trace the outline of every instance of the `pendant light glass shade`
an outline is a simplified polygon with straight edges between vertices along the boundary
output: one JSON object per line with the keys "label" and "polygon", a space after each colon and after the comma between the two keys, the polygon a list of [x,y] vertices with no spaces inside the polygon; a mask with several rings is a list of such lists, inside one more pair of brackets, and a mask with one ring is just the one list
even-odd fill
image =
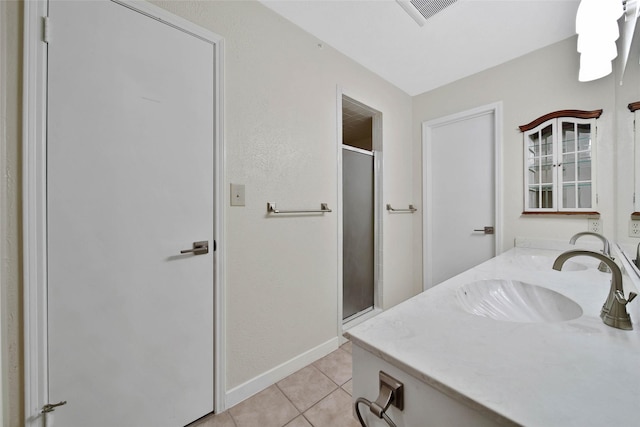
{"label": "pendant light glass shade", "polygon": [[583,53],[580,57],[579,81],[583,82],[595,80],[606,76],[612,72],[612,64],[611,60],[604,60],[599,57]]}
{"label": "pendant light glass shade", "polygon": [[617,21],[624,12],[621,0],[581,0],[576,17],[576,30],[578,37],[577,50],[581,55],[579,77],[579,81],[591,81],[608,75],[612,70],[611,62],[617,55],[616,41],[620,35]]}
{"label": "pendant light glass shade", "polygon": [[608,41],[586,37],[582,35],[578,37],[577,48],[578,52],[582,54],[596,55],[602,58],[610,61],[616,58],[618,53],[615,41]]}

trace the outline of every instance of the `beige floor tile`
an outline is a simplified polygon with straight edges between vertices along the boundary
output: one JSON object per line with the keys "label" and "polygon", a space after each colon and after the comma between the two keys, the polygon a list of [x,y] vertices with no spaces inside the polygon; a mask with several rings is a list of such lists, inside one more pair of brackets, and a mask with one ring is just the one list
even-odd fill
{"label": "beige floor tile", "polygon": [[284,427],[313,427],[302,415],[296,418]]}
{"label": "beige floor tile", "polygon": [[351,354],[352,352],[352,342],[350,341],[348,341],[341,346],[339,347]]}
{"label": "beige floor tile", "polygon": [[187,427],[235,427],[236,425],[231,417],[228,412],[223,412],[219,414],[213,414],[206,417],[200,420],[193,424],[191,424]]}
{"label": "beige floor tile", "polygon": [[352,358],[351,354],[339,347],[338,349],[321,359],[320,359],[312,364],[316,367],[338,385],[341,385],[347,382],[352,376]]}
{"label": "beige floor tile", "polygon": [[353,383],[351,379],[344,384],[342,385],[342,389],[344,389],[348,394],[352,396],[353,394]]}
{"label": "beige floor tile", "polygon": [[309,365],[277,383],[278,386],[285,395],[295,405],[297,409],[303,412],[312,406],[337,388],[336,384],[315,367],[313,365]]}
{"label": "beige floor tile", "polygon": [[299,412],[276,385],[273,385],[268,388],[228,410],[235,422],[237,427],[282,427],[299,415]]}
{"label": "beige floor tile", "polygon": [[351,396],[341,389],[338,389],[332,393],[304,413],[305,416],[314,427],[360,427],[359,423],[353,414],[352,403]]}

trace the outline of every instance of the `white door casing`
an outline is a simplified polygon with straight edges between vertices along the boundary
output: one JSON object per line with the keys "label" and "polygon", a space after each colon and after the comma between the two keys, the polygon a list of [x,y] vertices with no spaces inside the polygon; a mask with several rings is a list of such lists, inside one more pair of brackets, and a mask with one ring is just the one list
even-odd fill
{"label": "white door casing", "polygon": [[[77,48],[58,64],[93,55],[90,61],[76,63],[78,70],[67,68],[63,71],[79,73],[66,79],[81,89],[73,93],[73,86],[55,94],[65,83],[54,81],[59,74],[54,61],[47,71],[47,47],[40,37],[38,24],[48,11],[46,2],[28,2],[25,11],[25,342],[26,425],[42,425],[41,407],[50,400],[70,400],[57,388],[68,376],[55,374],[60,361],[78,367],[83,362],[54,347],[70,327],[88,344],[85,350],[98,352],[95,357],[107,356],[111,364],[103,373],[116,377],[123,374],[116,363],[122,353],[130,353],[138,365],[120,391],[132,388],[140,400],[130,399],[140,413],[145,405],[158,409],[153,392],[170,395],[154,376],[147,375],[155,364],[169,363],[176,371],[165,375],[177,381],[189,381],[184,368],[190,365],[201,365],[212,382],[197,392],[202,398],[191,396],[199,416],[224,407],[223,362],[220,357],[222,337],[222,264],[220,251],[202,256],[179,256],[180,249],[189,248],[194,240],[222,241],[222,115],[221,106],[222,38],[150,5],[114,2],[85,2],[101,19],[75,19],[84,34],[100,34],[100,38],[81,37]],[[152,280],[142,274],[132,280],[119,272],[85,276],[71,293],[59,292],[58,283],[87,262],[99,270],[108,265],[130,266],[151,261],[160,277]],[[86,327],[68,323],[71,316],[58,314],[88,308],[98,320],[116,312],[110,323],[122,322],[118,334],[103,337],[92,344]],[[50,115],[49,139],[57,145],[49,148],[50,183],[44,171],[46,148],[45,96],[48,89],[59,106]],[[74,218],[100,217],[117,225],[111,233],[74,221],[69,226],[70,233],[63,233],[59,223]],[[51,40],[73,38],[69,26],[55,12],[64,2],[52,4],[51,28]],[[189,149],[189,130],[194,127],[208,139],[178,170],[173,162]],[[183,112],[170,109],[185,91],[187,97],[197,97],[200,91],[210,98],[207,104]],[[206,286],[196,287],[195,300],[185,299],[183,278],[197,270]],[[69,106],[81,99],[83,91],[92,95],[84,109],[101,118],[90,124],[91,117],[81,120]],[[171,335],[171,330],[181,330],[172,340],[175,348],[183,348],[163,360],[161,335]],[[166,194],[178,193],[192,187],[201,203],[190,203],[187,198],[167,200]],[[196,341],[184,323],[202,323],[209,336]],[[126,285],[117,290],[129,295],[111,294],[100,280],[106,277]],[[95,306],[75,305],[69,300],[88,290]],[[207,219],[179,221],[204,206],[210,210]],[[183,53],[193,48],[201,50],[199,55],[185,55],[172,66],[168,52]],[[211,312],[202,319],[202,309],[185,310],[184,304],[207,300],[202,308]],[[138,40],[125,30],[138,27],[148,44],[133,46]],[[102,22],[116,18],[117,30],[112,35]],[[200,350],[192,342],[200,341],[211,356],[192,355]],[[134,387],[136,369],[149,388]],[[171,123],[170,117],[176,118],[173,135],[169,126],[154,132],[158,125]],[[156,220],[161,211],[171,217],[168,225]],[[155,349],[130,346],[134,340],[144,341]],[[191,77],[177,82],[183,64]],[[51,312],[47,313],[47,286],[53,303]],[[166,415],[169,425],[186,422]],[[121,130],[128,126],[135,131],[133,139]],[[110,174],[112,179],[92,181],[92,177]],[[178,414],[180,410],[167,403],[168,414]],[[123,64],[136,61],[136,74]],[[107,246],[108,242],[126,243],[120,249]],[[109,43],[121,43],[113,52],[107,52]],[[207,80],[203,87],[188,87],[194,82]],[[137,204],[136,210],[123,211],[128,203]],[[86,394],[98,393],[86,382]],[[154,293],[169,296],[168,300],[149,296]],[[100,372],[90,378],[80,376],[81,381],[96,380]],[[127,319],[123,315],[126,311],[140,317]],[[71,155],[75,162],[59,167]],[[81,191],[80,204],[71,200]],[[49,73],[53,81],[49,88],[45,76]],[[133,304],[132,310],[112,310]],[[47,354],[48,343],[53,345],[51,355]],[[100,79],[96,76],[103,68],[106,72]],[[65,129],[73,137],[63,139]],[[54,413],[62,419],[63,408]],[[183,84],[176,92],[174,83]],[[199,182],[209,183],[203,186],[192,185]],[[159,144],[163,139],[174,144]],[[47,271],[53,276],[48,284]],[[214,370],[216,379],[214,404]]]}
{"label": "white door casing", "polygon": [[[423,123],[423,201],[425,212],[423,219],[423,277],[425,290],[442,281],[502,252],[502,108],[501,103],[495,103]],[[494,235],[486,235],[480,231],[486,226],[494,226]]]}

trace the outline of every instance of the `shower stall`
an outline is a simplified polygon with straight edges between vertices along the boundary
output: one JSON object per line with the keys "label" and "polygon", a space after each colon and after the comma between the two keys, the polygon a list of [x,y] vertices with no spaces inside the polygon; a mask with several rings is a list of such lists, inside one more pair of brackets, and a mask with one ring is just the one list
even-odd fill
{"label": "shower stall", "polygon": [[378,232],[376,234],[376,183],[379,178],[376,167],[379,155],[381,113],[355,100],[343,95],[342,100],[342,264],[342,321],[346,323],[374,309],[376,302],[376,285],[379,275],[377,257]]}

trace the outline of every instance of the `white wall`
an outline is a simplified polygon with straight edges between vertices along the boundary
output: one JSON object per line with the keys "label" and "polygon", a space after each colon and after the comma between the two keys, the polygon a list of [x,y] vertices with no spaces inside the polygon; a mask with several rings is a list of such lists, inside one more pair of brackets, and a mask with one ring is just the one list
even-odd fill
{"label": "white wall", "polygon": [[[604,109],[603,114],[598,120],[598,178],[599,210],[604,234],[614,240],[616,236],[616,198],[615,184],[617,118],[620,107],[615,99],[615,84],[613,76],[586,83],[577,82],[579,57],[576,51],[576,38],[573,37],[493,68],[413,98],[414,171],[420,170],[421,122],[498,101],[503,101],[504,121],[503,131],[504,221],[503,246],[505,250],[513,247],[515,236],[527,236],[568,240],[574,233],[587,230],[587,217],[553,216],[523,216],[523,137],[518,127],[550,112],[567,109],[595,110]],[[420,191],[422,176],[418,172],[414,176],[414,191]],[[416,217],[414,221],[414,236],[421,236],[421,225]],[[414,254],[419,252],[419,241],[414,242]]]}
{"label": "white wall", "polygon": [[[338,327],[337,213],[338,175],[337,153],[337,87],[341,86],[346,94],[383,113],[384,193],[399,203],[406,204],[412,201],[412,155],[410,97],[328,46],[320,48],[316,39],[256,2],[183,2],[153,2],[226,38],[225,79],[226,182],[246,185],[246,207],[226,207],[226,296],[227,389],[233,389],[317,346],[336,338]],[[416,293],[420,284],[414,282],[411,252],[412,226],[410,218],[384,215],[384,307],[393,305]],[[266,202],[274,202],[282,209],[317,208],[322,201],[327,203],[335,212],[318,216],[267,217]]]}

